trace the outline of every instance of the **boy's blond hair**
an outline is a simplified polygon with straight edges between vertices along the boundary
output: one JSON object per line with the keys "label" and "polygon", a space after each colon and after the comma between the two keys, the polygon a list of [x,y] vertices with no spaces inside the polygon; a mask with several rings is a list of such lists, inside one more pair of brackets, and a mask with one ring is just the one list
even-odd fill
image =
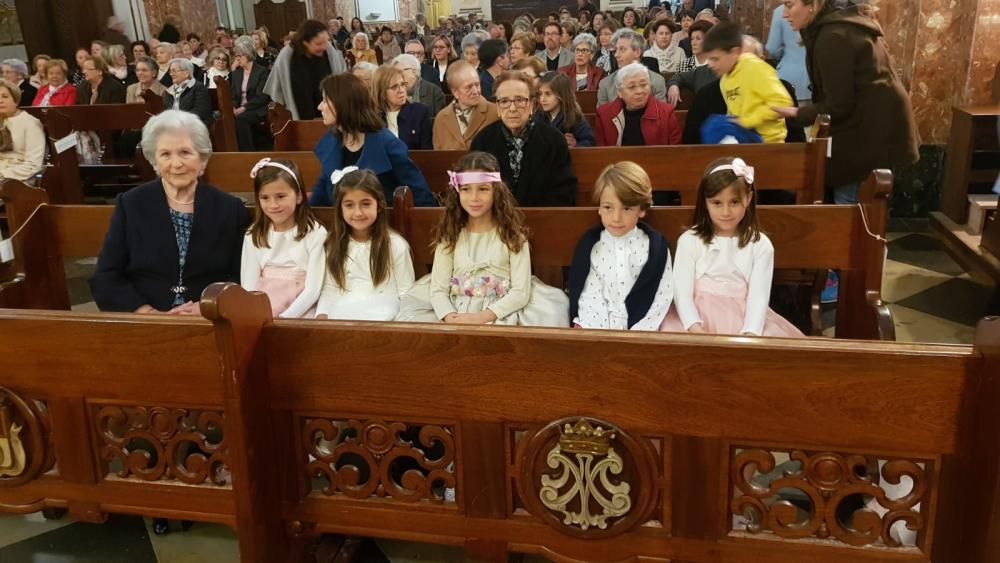
{"label": "boy's blond hair", "polygon": [[612,189],[617,197],[624,205],[633,207],[637,206],[644,210],[652,206],[653,201],[651,181],[645,170],[636,163],[629,161],[624,161],[606,166],[595,181],[593,196],[593,204],[599,205],[602,194],[607,189]]}

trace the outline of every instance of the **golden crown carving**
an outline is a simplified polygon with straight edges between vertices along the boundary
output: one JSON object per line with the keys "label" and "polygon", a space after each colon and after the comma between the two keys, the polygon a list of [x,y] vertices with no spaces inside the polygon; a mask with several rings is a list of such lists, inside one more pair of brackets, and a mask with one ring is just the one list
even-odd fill
{"label": "golden crown carving", "polygon": [[566,453],[581,454],[606,455],[610,447],[610,443],[616,436],[613,430],[606,430],[599,426],[593,426],[587,419],[581,419],[571,426],[568,422],[563,429],[559,440],[560,450]]}

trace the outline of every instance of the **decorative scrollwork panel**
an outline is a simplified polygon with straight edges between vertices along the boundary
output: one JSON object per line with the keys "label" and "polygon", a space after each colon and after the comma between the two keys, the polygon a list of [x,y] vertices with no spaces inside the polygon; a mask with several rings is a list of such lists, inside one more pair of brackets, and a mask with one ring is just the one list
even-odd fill
{"label": "decorative scrollwork panel", "polygon": [[11,487],[21,485],[52,469],[55,464],[54,449],[51,443],[51,425],[47,409],[43,402],[23,397],[14,391],[0,386],[0,487]]}
{"label": "decorative scrollwork panel", "polygon": [[852,546],[913,547],[927,528],[926,519],[919,506],[929,498],[932,471],[931,460],[886,459],[870,456],[830,452],[776,451],[761,449],[734,449],[730,460],[733,495],[731,503],[734,531],[752,534],[773,534],[784,539],[831,538]]}
{"label": "decorative scrollwork panel", "polygon": [[400,422],[345,420],[305,418],[303,422],[303,446],[308,456],[307,472],[314,488],[326,495],[341,494],[350,498],[388,497],[397,501],[412,503],[425,501],[454,504],[456,481],[454,429],[450,427],[433,425],[411,425]]}
{"label": "decorative scrollwork panel", "polygon": [[561,532],[578,537],[597,538],[610,537],[623,533],[649,520],[661,496],[660,462],[653,446],[648,440],[636,438],[607,422],[584,417],[561,419],[542,428],[527,432],[518,440],[515,470],[519,500],[527,510]]}
{"label": "decorative scrollwork panel", "polygon": [[179,481],[191,485],[209,484],[222,487],[231,486],[227,447],[224,434],[224,414],[220,411],[162,407],[128,407],[110,405],[97,407],[95,417],[99,446],[99,457],[104,461],[106,474],[112,473],[112,465],[117,465],[117,477],[147,481]]}

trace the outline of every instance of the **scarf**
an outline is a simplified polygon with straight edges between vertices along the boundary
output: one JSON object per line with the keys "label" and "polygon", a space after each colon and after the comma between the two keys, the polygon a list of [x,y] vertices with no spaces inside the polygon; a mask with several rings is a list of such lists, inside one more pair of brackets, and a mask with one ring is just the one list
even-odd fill
{"label": "scarf", "polygon": [[196,82],[193,77],[179,84],[172,85],[168,90],[173,99],[172,109],[179,109],[179,104],[182,94],[188,89],[194,86]]}
{"label": "scarf", "polygon": [[43,107],[46,107],[50,105],[50,101],[54,94],[69,84],[68,80],[61,85],[53,88],[50,84],[47,92],[43,97],[41,102],[39,105]]}
{"label": "scarf", "polygon": [[[670,44],[667,49],[661,49],[653,42],[644,55],[653,57],[657,59],[659,68],[661,72],[673,71],[677,70],[674,60],[674,55],[679,47]],[[682,60],[687,57],[681,57]]]}
{"label": "scarf", "polygon": [[472,106],[468,108],[461,109],[456,100],[454,103],[454,110],[458,121],[461,135],[464,135],[470,122],[472,114],[476,107]]}
{"label": "scarf", "polygon": [[600,48],[600,55],[595,65],[603,69],[607,73],[611,73],[611,54],[609,50],[605,48]]}
{"label": "scarf", "polygon": [[529,118],[525,126],[519,134],[515,136],[506,126],[501,123],[501,127],[508,150],[512,174],[512,184],[517,184],[521,170],[521,163],[524,153],[524,149],[534,125],[534,120]]}

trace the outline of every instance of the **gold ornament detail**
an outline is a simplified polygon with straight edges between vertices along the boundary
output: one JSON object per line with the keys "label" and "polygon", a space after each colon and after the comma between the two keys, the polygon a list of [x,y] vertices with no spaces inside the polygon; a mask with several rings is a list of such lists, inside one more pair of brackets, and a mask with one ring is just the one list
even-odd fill
{"label": "gold ornament detail", "polygon": [[[621,475],[624,468],[622,459],[610,444],[616,434],[581,418],[575,425],[565,424],[558,442],[546,456],[547,465],[553,469],[563,469],[559,476],[542,475],[539,498],[546,508],[563,514],[563,524],[574,525],[585,531],[592,527],[603,530],[607,528],[609,519],[627,515],[631,508],[630,487],[628,482],[612,483],[610,475]],[[574,512],[569,505],[578,498],[579,510]]]}
{"label": "gold ornament detail", "polygon": [[8,405],[4,402],[0,402],[0,477],[18,477],[24,472],[26,465],[26,453],[19,434],[23,428],[14,421]]}

